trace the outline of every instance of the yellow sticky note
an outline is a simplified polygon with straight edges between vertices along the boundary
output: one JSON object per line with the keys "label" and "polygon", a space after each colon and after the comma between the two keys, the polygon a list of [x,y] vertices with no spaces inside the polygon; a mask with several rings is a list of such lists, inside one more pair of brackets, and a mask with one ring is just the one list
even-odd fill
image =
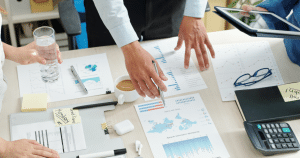
{"label": "yellow sticky note", "polygon": [[42,93],[38,94],[24,94],[23,97],[22,105],[21,110],[22,112],[39,111],[45,111],[47,110],[48,102],[48,94],[46,93]]}
{"label": "yellow sticky note", "polygon": [[292,84],[287,84],[278,86],[278,87],[283,98],[285,102],[289,102],[292,101],[300,100],[300,83],[290,83]]}
{"label": "yellow sticky note", "polygon": [[55,109],[53,110],[54,118],[54,119],[56,126],[63,126],[73,124],[81,123],[81,118],[79,114],[79,112],[78,110],[74,110],[71,108],[63,108],[61,109]]}

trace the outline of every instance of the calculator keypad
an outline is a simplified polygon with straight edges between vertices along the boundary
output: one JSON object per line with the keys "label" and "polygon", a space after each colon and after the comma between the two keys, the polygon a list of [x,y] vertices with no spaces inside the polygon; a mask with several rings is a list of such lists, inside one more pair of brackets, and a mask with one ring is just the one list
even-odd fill
{"label": "calculator keypad", "polygon": [[274,124],[259,124],[257,125],[258,129],[262,131],[264,134],[269,145],[271,149],[278,149],[295,148],[299,148],[299,146],[294,136],[291,132],[291,130],[287,124],[285,123],[276,123]]}

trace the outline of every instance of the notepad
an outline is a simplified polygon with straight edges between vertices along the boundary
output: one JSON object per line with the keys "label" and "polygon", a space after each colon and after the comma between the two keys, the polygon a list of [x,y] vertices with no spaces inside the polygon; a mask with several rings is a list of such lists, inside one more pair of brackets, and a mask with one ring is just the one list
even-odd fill
{"label": "notepad", "polygon": [[48,102],[48,94],[46,93],[42,93],[38,94],[24,94],[23,97],[22,106],[21,110],[22,112],[39,111],[45,111],[47,110]]}
{"label": "notepad", "polygon": [[292,83],[278,86],[278,90],[279,89],[282,96],[285,102],[300,100],[300,82],[298,83]]}
{"label": "notepad", "polygon": [[81,118],[78,110],[73,110],[73,108],[63,108],[61,109],[54,109],[53,111],[54,117],[54,121],[56,126],[63,126],[73,124],[81,123]]}

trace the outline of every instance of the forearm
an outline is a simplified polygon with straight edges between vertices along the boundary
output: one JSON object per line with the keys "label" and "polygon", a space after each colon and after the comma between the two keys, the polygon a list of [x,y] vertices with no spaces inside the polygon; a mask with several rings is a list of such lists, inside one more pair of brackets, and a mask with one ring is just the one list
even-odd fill
{"label": "forearm", "polygon": [[13,61],[16,61],[17,55],[16,57],[17,49],[18,48],[9,45],[3,42],[2,41],[4,53],[5,54],[5,58]]}
{"label": "forearm", "polygon": [[265,0],[265,1],[257,5],[258,6],[266,9],[271,12],[272,12],[282,17],[282,18],[286,18],[286,17],[290,12],[295,5],[295,4],[299,2],[299,0]]}
{"label": "forearm", "polygon": [[6,145],[6,143],[7,141],[0,137],[0,156],[1,158],[4,157],[3,155],[5,151]]}
{"label": "forearm", "polygon": [[96,7],[99,14],[104,24],[109,31],[118,46],[121,47],[128,44],[138,40],[138,37],[133,27],[130,22],[129,16],[126,8],[124,4],[123,5],[123,0],[94,0],[95,7]]}

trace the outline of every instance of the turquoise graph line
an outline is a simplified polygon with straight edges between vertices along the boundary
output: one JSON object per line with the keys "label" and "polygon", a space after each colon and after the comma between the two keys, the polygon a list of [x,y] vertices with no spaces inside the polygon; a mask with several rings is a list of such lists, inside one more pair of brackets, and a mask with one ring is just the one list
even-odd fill
{"label": "turquoise graph line", "polygon": [[168,72],[167,71],[167,75],[172,76],[170,77],[174,80],[174,84],[168,85],[168,87],[175,87],[175,90],[179,91],[180,89],[181,91],[179,84],[178,84],[176,79],[175,76],[174,76],[172,71]]}
{"label": "turquoise graph line", "polygon": [[154,59],[156,60],[160,60],[160,58],[162,63],[167,63],[167,62],[162,52],[159,47],[160,46],[155,46],[157,47],[153,47],[160,52],[161,57],[157,58]]}

